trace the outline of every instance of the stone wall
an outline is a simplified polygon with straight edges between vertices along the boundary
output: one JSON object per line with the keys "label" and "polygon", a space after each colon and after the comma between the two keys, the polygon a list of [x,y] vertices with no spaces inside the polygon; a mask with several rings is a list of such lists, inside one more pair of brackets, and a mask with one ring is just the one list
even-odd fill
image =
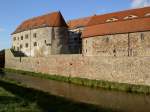
{"label": "stone wall", "polygon": [[[46,56],[53,54],[62,54],[67,52],[68,50],[67,42],[68,38],[67,29],[62,27],[42,27],[44,28],[30,29],[32,30],[23,31],[19,33],[13,34],[12,37],[12,46],[16,51],[20,51],[24,53],[28,56],[33,56],[37,57]],[[26,45],[27,44],[29,45]]]}
{"label": "stone wall", "polygon": [[150,56],[150,31],[146,32],[140,32],[124,34],[120,34],[110,35],[100,36],[85,38],[83,38],[83,54],[85,55],[102,56]]}
{"label": "stone wall", "polygon": [[18,58],[14,57],[10,50],[6,50],[6,64],[5,62],[6,68],[10,68],[23,70],[53,74],[74,77],[78,77],[91,79],[102,80],[112,81],[124,83],[137,84],[150,85],[150,57],[138,56],[140,57],[126,57],[128,56],[120,57],[107,57],[93,56],[73,55],[60,55],[50,56],[46,58],[41,58],[43,57],[38,58],[28,57],[23,57]]}

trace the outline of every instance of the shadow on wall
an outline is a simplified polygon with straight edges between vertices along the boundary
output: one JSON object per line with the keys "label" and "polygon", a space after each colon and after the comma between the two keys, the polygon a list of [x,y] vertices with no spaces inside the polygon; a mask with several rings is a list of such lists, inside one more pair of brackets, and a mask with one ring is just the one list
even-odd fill
{"label": "shadow on wall", "polygon": [[24,55],[24,53],[20,51],[16,51],[12,49],[10,49],[10,50],[14,56],[15,57],[27,57],[25,53]]}
{"label": "shadow on wall", "polygon": [[0,53],[0,68],[4,68],[5,66],[5,50],[1,50]]}

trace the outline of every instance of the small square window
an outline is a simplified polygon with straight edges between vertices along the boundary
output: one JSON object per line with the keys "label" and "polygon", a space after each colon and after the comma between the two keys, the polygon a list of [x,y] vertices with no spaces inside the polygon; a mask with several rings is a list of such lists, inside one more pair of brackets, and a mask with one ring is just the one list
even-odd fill
{"label": "small square window", "polygon": [[19,51],[19,47],[17,47],[17,51]]}
{"label": "small square window", "polygon": [[28,43],[25,44],[26,48],[28,48]]}
{"label": "small square window", "polygon": [[23,40],[23,36],[21,36],[21,40]]}
{"label": "small square window", "polygon": [[37,36],[36,32],[35,34],[34,32],[33,37],[36,38]]}
{"label": "small square window", "polygon": [[16,37],[14,37],[13,39],[15,42],[16,38]]}
{"label": "small square window", "polygon": [[22,49],[23,45],[22,47],[22,43],[20,46],[20,49]]}
{"label": "small square window", "polygon": [[145,34],[141,33],[141,41],[144,41],[144,35]]}
{"label": "small square window", "polygon": [[37,46],[37,42],[34,42],[34,46]]}
{"label": "small square window", "polygon": [[87,41],[86,39],[86,43],[87,45]]}

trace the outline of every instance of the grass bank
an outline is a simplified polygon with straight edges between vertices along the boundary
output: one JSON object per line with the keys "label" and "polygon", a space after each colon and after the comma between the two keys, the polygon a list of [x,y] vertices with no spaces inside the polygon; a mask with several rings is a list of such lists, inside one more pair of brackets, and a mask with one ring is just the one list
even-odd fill
{"label": "grass bank", "polygon": [[11,81],[4,79],[0,79],[0,112],[114,112],[114,111],[116,112],[116,110],[108,109],[88,104],[80,103],[69,100],[62,97],[58,97],[41,91],[30,88],[25,87],[22,85],[16,83],[18,82]]}
{"label": "grass bank", "polygon": [[13,73],[25,75],[28,75],[36,77],[41,77],[39,78],[54,80],[66,82],[75,84],[80,85],[91,87],[97,88],[101,88],[111,90],[121,91],[133,93],[137,93],[150,94],[150,86],[138,85],[123,83],[112,82],[108,81],[98,80],[93,80],[82,78],[78,78],[66,77],[58,75],[51,75],[40,73],[31,72],[27,71],[18,70],[10,69],[3,69],[1,70],[2,72]]}

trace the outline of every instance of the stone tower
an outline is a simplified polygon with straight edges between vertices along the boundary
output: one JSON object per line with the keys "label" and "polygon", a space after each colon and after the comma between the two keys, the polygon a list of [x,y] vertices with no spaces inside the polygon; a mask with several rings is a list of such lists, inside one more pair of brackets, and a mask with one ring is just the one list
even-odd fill
{"label": "stone tower", "polygon": [[68,47],[67,43],[68,39],[68,33],[67,27],[68,27],[63,17],[60,12],[54,12],[49,14],[48,14],[37,17],[32,18],[25,21],[20,25],[18,27],[12,34],[12,47],[14,51],[22,52],[23,53],[27,56],[31,56],[36,57],[52,55],[59,54],[63,54],[68,53]]}

